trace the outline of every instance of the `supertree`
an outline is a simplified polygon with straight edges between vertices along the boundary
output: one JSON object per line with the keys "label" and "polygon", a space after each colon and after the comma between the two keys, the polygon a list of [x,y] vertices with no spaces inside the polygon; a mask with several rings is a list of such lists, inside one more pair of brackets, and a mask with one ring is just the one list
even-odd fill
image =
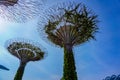
{"label": "supertree", "polygon": [[[40,9],[41,10],[43,6],[42,7],[43,1],[44,0],[0,0],[0,19],[3,19],[7,21],[14,22],[25,22],[35,17],[36,15],[37,17],[40,13]],[[0,65],[0,66],[1,69],[10,70],[2,65]]]}
{"label": "supertree", "polygon": [[41,9],[43,8],[42,3],[43,5],[43,0],[0,0],[0,18],[3,19],[16,22],[25,22],[34,18],[37,16],[41,13]]}
{"label": "supertree", "polygon": [[111,75],[113,76],[108,76],[104,79],[102,80],[120,80],[120,75]]}
{"label": "supertree", "polygon": [[45,52],[44,51],[45,49],[39,45],[39,44],[29,40],[22,39],[18,38],[20,39],[12,39],[7,41],[6,43],[6,47],[9,52],[14,56],[18,58],[20,61],[20,65],[14,78],[14,80],[22,80],[22,75],[23,77],[25,67],[28,62],[33,61],[37,61],[43,59],[45,56]]}
{"label": "supertree", "polygon": [[[98,23],[97,17],[94,13],[83,4],[82,3],[68,2],[69,3],[65,2],[67,3],[60,3],[46,10],[44,14],[46,15],[42,18],[44,19],[39,18],[41,19],[38,24],[38,30],[44,40],[45,39],[47,42],[50,41],[54,44],[59,46],[64,49],[64,60],[63,75],[62,80],[78,80],[77,78],[77,74],[75,65],[74,56],[73,50],[74,46],[80,45],[90,40],[91,39],[95,39],[95,34],[98,30],[97,21]],[[43,35],[44,33],[44,37]]]}

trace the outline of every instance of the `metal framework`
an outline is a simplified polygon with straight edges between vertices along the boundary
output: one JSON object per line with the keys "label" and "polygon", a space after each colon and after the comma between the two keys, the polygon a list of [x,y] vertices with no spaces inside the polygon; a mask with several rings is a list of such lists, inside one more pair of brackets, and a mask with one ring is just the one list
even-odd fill
{"label": "metal framework", "polygon": [[0,0],[0,19],[12,22],[25,22],[29,20],[36,18],[35,17],[39,16],[43,7],[42,5],[44,1],[42,0]]}
{"label": "metal framework", "polygon": [[14,4],[17,4],[18,0],[0,0],[0,5],[10,6],[14,6]]}
{"label": "metal framework", "polygon": [[[44,39],[46,42],[51,43],[51,41],[53,46],[54,44],[54,43],[61,47],[62,47],[66,44],[70,44],[71,46],[75,46],[90,40],[91,39],[95,39],[94,36],[95,34],[98,30],[97,21],[98,23],[97,19],[97,15],[96,15],[90,10],[86,8],[84,4],[81,3],[77,4],[73,2],[74,3],[70,2],[68,3],[64,3],[56,5],[46,10],[41,20],[41,17],[38,24],[38,30],[42,39]],[[41,27],[42,26],[44,27]]]}

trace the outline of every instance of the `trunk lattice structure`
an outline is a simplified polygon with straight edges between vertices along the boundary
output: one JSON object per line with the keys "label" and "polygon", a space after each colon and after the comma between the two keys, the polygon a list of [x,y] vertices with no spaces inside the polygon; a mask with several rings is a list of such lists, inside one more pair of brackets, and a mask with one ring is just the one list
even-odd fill
{"label": "trunk lattice structure", "polygon": [[21,62],[20,61],[20,65],[15,76],[14,80],[22,80],[22,76],[23,76],[26,64],[27,63]]}
{"label": "trunk lattice structure", "polygon": [[75,64],[74,57],[73,53],[72,48],[70,45],[66,45],[66,47],[64,47],[64,66],[63,73],[64,71],[62,80],[77,80],[77,74]]}

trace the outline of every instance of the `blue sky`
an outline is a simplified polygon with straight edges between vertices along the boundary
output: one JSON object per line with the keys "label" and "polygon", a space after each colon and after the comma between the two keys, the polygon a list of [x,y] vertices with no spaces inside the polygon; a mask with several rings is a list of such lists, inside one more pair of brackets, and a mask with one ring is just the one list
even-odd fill
{"label": "blue sky", "polygon": [[[116,74],[120,74],[120,68],[119,70],[120,64],[120,38],[120,34],[119,36],[120,30],[120,15],[119,17],[120,11],[120,0],[74,0],[77,2],[82,2],[91,9],[97,14],[100,21],[98,25],[100,29],[98,34],[97,32],[96,37],[97,41],[92,40],[80,46],[78,46],[74,48],[76,64],[78,77],[79,79],[77,80],[101,80],[105,77],[109,75]],[[32,19],[34,20],[29,21],[26,23],[17,23],[7,22],[0,20],[0,64],[1,64],[10,68],[10,71],[8,71],[0,70],[0,80],[13,80],[14,76],[19,65],[19,60],[13,56],[9,54],[5,48],[4,47],[5,41],[14,38],[18,37],[25,38],[41,43],[41,45],[45,47],[48,53],[48,56],[43,60],[35,62],[31,62],[27,64],[23,78],[23,80],[58,80],[62,77],[63,59],[63,49],[57,48],[48,44],[42,40],[39,36],[39,34],[36,29],[37,23],[37,19]],[[46,0],[46,5],[48,5],[49,6],[58,2],[65,1],[63,0],[59,1],[53,0]]]}

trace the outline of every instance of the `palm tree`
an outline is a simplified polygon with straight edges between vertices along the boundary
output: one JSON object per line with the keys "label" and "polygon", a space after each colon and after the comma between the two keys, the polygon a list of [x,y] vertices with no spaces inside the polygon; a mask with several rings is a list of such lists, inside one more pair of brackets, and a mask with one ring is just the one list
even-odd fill
{"label": "palm tree", "polygon": [[4,20],[10,21],[21,22],[25,22],[32,19],[36,17],[40,14],[41,10],[43,7],[44,6],[40,6],[43,4],[43,0],[0,0],[0,18]]}
{"label": "palm tree", "polygon": [[[74,58],[73,47],[84,43],[90,40],[90,39],[94,39],[94,33],[97,32],[98,28],[96,22],[97,24],[97,16],[91,12],[91,11],[86,8],[84,4],[78,3],[80,4],[70,3],[66,3],[58,5],[57,5],[51,8],[48,10],[46,10],[45,14],[47,14],[47,16],[45,16],[45,21],[49,21],[48,22],[44,22],[45,24],[43,28],[41,27],[41,23],[39,23],[39,30],[40,34],[42,32],[47,35],[43,36],[48,38],[47,39],[49,40],[56,45],[61,46],[59,47],[64,48],[64,62],[63,75],[62,80],[77,80],[77,74],[75,64]],[[57,9],[56,7],[57,6]]]}
{"label": "palm tree", "polygon": [[11,40],[7,42],[7,46],[8,44],[7,49],[13,56],[14,56],[18,58],[20,61],[20,65],[14,78],[14,80],[22,80],[22,75],[23,77],[25,67],[28,62],[32,61],[36,61],[40,60],[44,58],[45,52],[44,52],[41,50],[39,45],[36,45],[39,43],[35,44],[33,43],[35,42],[27,41],[23,40],[25,41],[20,40],[22,41],[12,40]]}
{"label": "palm tree", "polygon": [[102,80],[120,80],[120,75],[116,76],[117,75],[111,75],[113,76],[108,76],[104,79]]}

